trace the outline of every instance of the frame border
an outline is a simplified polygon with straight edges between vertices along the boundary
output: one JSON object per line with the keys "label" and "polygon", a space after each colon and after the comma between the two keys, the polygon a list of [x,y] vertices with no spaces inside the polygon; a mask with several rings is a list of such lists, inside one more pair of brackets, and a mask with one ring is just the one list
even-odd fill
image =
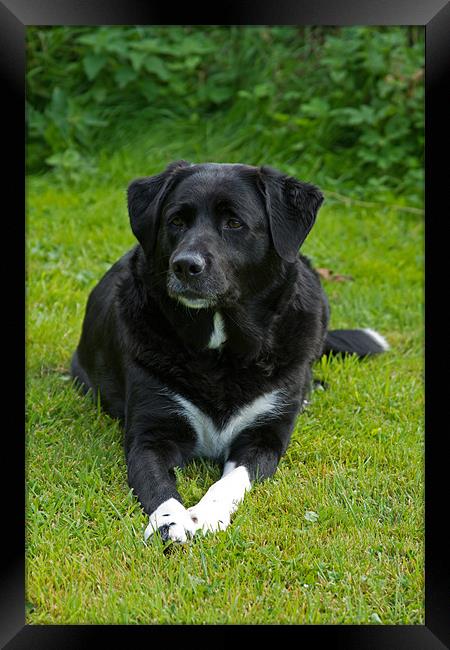
{"label": "frame border", "polygon": [[[38,0],[0,0],[0,62],[4,93],[5,125],[16,134],[15,145],[8,153],[5,189],[14,188],[14,212],[25,213],[25,149],[17,146],[21,134],[25,143],[24,101],[25,97],[25,32],[28,25],[173,24],[197,24],[251,25],[255,24],[374,25],[420,25],[425,27],[426,76],[425,125],[426,130],[425,161],[426,174],[425,231],[425,328],[430,333],[425,339],[425,394],[426,398],[425,477],[426,510],[425,515],[425,625],[384,626],[372,625],[296,625],[275,627],[277,638],[292,631],[298,640],[329,644],[338,649],[437,650],[450,647],[448,580],[450,565],[442,495],[448,494],[448,461],[436,438],[431,442],[431,430],[441,430],[446,415],[444,385],[436,379],[433,370],[442,365],[442,344],[448,338],[445,318],[436,314],[441,311],[442,297],[432,301],[432,290],[449,272],[444,268],[443,237],[439,237],[439,214],[444,205],[447,209],[444,218],[449,216],[448,185],[448,166],[439,161],[448,159],[448,116],[450,75],[450,2],[443,0],[319,0],[308,2],[301,0],[262,0],[257,4],[223,0],[214,15],[210,8],[194,6],[174,12],[173,7],[153,6],[143,0]],[[8,457],[15,470],[13,476],[1,473],[4,484],[3,521],[9,524],[3,539],[0,602],[0,645],[11,650],[26,648],[53,650],[91,647],[105,642],[105,635],[116,641],[146,640],[181,633],[183,641],[198,642],[198,626],[177,625],[143,626],[107,625],[25,625],[25,551],[24,528],[25,496],[25,434],[19,436],[5,435]],[[20,323],[25,323],[25,256],[19,270],[14,256],[14,283],[6,282],[6,341],[17,341],[17,349],[6,345],[8,375],[7,394],[24,408],[25,358],[20,356],[23,346]],[[275,626],[263,625],[239,626],[201,626],[201,635],[216,644],[219,638],[225,647],[237,627],[239,636],[248,631],[253,642],[260,632],[265,635]],[[13,229],[8,229],[8,249],[24,251],[25,227],[16,217]],[[7,427],[18,428],[8,407],[4,412]],[[24,376],[17,362],[18,358],[24,358]]]}

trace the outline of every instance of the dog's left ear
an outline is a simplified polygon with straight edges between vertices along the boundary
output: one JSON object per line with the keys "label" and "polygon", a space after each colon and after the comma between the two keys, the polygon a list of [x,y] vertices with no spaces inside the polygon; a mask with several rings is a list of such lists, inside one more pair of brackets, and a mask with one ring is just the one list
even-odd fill
{"label": "dog's left ear", "polygon": [[302,182],[267,166],[259,167],[259,178],[260,188],[265,198],[271,233],[275,249],[281,258],[292,263],[297,257],[299,249],[314,224],[318,211],[324,199],[322,194],[317,187],[308,183]]}

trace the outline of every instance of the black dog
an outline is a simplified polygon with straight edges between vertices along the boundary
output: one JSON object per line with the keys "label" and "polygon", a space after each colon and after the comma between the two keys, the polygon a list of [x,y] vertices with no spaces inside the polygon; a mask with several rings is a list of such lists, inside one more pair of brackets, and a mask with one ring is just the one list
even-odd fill
{"label": "black dog", "polygon": [[[81,339],[72,361],[72,374],[85,390],[99,396],[105,411],[124,422],[128,481],[150,519],[145,536],[159,530],[164,540],[185,541],[197,531],[224,529],[252,481],[272,476],[288,445],[295,420],[312,387],[311,366],[323,353],[338,352],[364,355],[381,352],[389,346],[374,330],[346,330],[327,332],[329,308],[317,274],[298,250],[312,227],[323,197],[317,188],[269,168],[235,164],[192,164],[181,161],[170,164],[163,173],[131,182],[127,193],[132,231],[140,243],[109,269],[89,297]],[[183,466],[198,455],[223,462],[223,476],[193,508],[185,509],[176,488],[174,468]]]}

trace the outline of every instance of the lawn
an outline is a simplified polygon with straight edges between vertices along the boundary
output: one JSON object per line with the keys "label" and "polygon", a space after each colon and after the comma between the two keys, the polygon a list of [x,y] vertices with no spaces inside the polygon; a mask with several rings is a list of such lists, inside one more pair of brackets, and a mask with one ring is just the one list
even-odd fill
{"label": "lawn", "polygon": [[[30,177],[27,183],[27,430],[26,459],[27,491],[26,582],[27,622],[31,624],[273,623],[352,624],[424,624],[424,516],[423,259],[423,216],[387,205],[343,203],[328,195],[313,231],[302,248],[316,266],[353,277],[345,282],[323,281],[332,306],[332,327],[371,327],[383,333],[392,349],[382,356],[360,362],[353,358],[319,361],[314,374],[328,383],[328,390],[315,393],[307,410],[299,417],[292,441],[273,479],[257,485],[247,494],[228,530],[164,549],[159,539],[142,540],[147,519],[128,487],[119,425],[73,389],[68,374],[70,357],[77,344],[88,293],[111,264],[136,242],[129,228],[125,198],[126,184],[136,176],[155,173],[173,159],[266,163],[287,169],[275,152],[257,151],[237,133],[224,133],[217,141],[206,128],[202,139],[194,129],[185,133],[174,125],[173,130],[152,129],[144,142],[119,147],[114,155],[99,154],[94,170],[81,170],[77,182],[63,183],[53,174]],[[178,472],[178,488],[187,506],[193,505],[220,475],[213,463],[199,461]],[[301,167],[290,164],[288,171],[304,178]]]}

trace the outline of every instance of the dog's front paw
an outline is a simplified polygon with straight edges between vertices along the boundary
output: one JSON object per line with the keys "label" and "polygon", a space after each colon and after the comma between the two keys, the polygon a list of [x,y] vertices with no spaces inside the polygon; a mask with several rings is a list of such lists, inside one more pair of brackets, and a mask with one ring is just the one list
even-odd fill
{"label": "dog's front paw", "polygon": [[204,535],[208,532],[215,532],[225,530],[230,523],[230,519],[232,511],[229,505],[218,500],[203,500],[194,506],[188,509],[191,518],[194,524],[196,531],[201,531]]}
{"label": "dog's front paw", "polygon": [[225,465],[223,474],[221,479],[212,485],[202,499],[194,506],[188,509],[188,511],[195,525],[196,529],[206,533],[210,531],[214,532],[226,529],[230,523],[231,516],[237,508],[239,503],[243,500],[246,491],[250,489],[251,485],[247,469],[243,466],[236,467],[234,463],[230,462]]}
{"label": "dog's front paw", "polygon": [[166,501],[157,508],[149,517],[149,523],[144,534],[145,541],[153,534],[158,532],[164,542],[172,541],[180,543],[184,543],[195,534],[196,527],[189,513],[183,505],[175,499],[171,498]]}

